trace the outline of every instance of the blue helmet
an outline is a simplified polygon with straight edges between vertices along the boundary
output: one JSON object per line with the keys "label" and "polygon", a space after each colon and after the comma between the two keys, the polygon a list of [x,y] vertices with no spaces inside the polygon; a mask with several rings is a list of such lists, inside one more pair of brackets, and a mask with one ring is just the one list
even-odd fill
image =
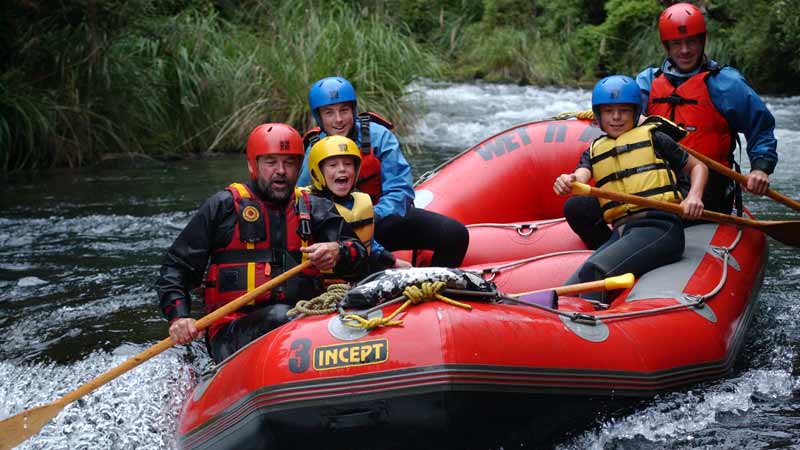
{"label": "blue helmet", "polygon": [[640,89],[637,84],[632,78],[622,75],[613,75],[601,79],[595,86],[592,92],[592,110],[599,123],[600,115],[600,105],[609,104],[634,104],[634,124],[637,123],[642,110],[641,103],[641,94]]}
{"label": "blue helmet", "polygon": [[356,114],[357,100],[355,89],[349,81],[341,77],[326,77],[312,84],[308,94],[309,105],[313,116],[318,126],[322,127],[322,122],[318,111],[320,107],[345,102],[353,102],[354,115]]}

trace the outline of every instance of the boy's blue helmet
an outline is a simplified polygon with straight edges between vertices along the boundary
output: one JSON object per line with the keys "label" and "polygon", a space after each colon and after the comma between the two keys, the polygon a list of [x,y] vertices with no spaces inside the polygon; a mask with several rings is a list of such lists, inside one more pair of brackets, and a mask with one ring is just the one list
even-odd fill
{"label": "boy's blue helmet", "polygon": [[357,100],[355,89],[349,81],[341,77],[326,77],[312,84],[308,94],[309,105],[313,116],[318,126],[322,127],[322,122],[318,111],[320,107],[345,102],[352,102],[354,115],[356,114]]}
{"label": "boy's blue helmet", "polygon": [[609,104],[634,104],[634,124],[638,123],[642,108],[641,103],[641,94],[640,89],[635,81],[630,77],[622,75],[613,75],[601,79],[595,86],[592,93],[592,110],[599,123],[600,115],[600,105]]}

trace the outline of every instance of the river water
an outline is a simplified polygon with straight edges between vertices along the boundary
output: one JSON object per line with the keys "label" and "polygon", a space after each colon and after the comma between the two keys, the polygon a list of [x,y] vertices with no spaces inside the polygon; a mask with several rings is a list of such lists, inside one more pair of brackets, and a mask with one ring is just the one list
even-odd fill
{"label": "river water", "polygon": [[[202,200],[231,182],[247,176],[242,156],[188,160],[172,164],[126,164],[122,167],[76,171],[55,171],[42,176],[16,178],[3,186],[0,202],[0,418],[58,398],[165,337],[166,323],[158,312],[153,287],[162,255]],[[800,449],[800,251],[770,240],[770,258],[755,318],[732,377],[661,395],[557,439],[557,449]],[[19,449],[172,449],[178,410],[197,373],[210,364],[201,344],[171,349],[71,405]],[[422,110],[418,122],[402,140],[419,146],[409,157],[416,176],[496,132],[525,121],[589,107],[590,93],[584,90],[524,87],[511,85],[420,82],[409,87],[408,99]],[[800,98],[766,98],[776,118],[781,162],[771,180],[773,188],[793,198],[800,198],[800,182],[793,177],[800,165]],[[800,218],[798,214],[767,199],[745,196],[747,206],[761,219]]]}

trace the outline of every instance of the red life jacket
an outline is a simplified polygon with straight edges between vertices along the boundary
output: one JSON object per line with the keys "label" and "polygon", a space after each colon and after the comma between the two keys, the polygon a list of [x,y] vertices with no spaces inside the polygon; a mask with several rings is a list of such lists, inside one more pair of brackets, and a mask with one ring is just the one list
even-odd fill
{"label": "red life jacket", "polygon": [[[231,241],[223,248],[213,249],[205,281],[205,305],[208,313],[250,291],[297,264],[301,259],[300,247],[305,244],[297,231],[301,221],[295,209],[295,202],[289,202],[283,211],[253,195],[245,184],[233,183],[225,189],[233,194],[235,212],[237,217]],[[304,280],[290,281],[259,296],[242,309],[227,315],[210,326],[208,335],[213,336],[222,325],[245,315],[254,308],[271,302],[296,301],[300,298],[287,298],[287,290],[296,289],[295,284]],[[307,271],[306,275],[313,276],[320,272]],[[298,203],[304,201],[304,197],[298,197]]]}
{"label": "red life jacket", "polygon": [[[381,162],[375,155],[371,142],[369,127],[370,122],[375,122],[391,130],[394,127],[392,123],[378,114],[373,112],[366,112],[358,115],[356,123],[360,128],[361,132],[361,138],[360,147],[362,160],[359,170],[359,176],[355,187],[360,191],[370,195],[373,204],[377,204],[382,193]],[[304,136],[304,144],[306,148],[317,140],[321,130],[318,126],[307,131]]]}
{"label": "red life jacket", "polygon": [[712,103],[706,83],[706,78],[717,73],[719,69],[702,71],[691,77],[678,87],[674,87],[663,73],[658,73],[652,83],[647,108],[648,115],[658,115],[669,119],[690,132],[680,143],[705,155],[720,163],[730,167],[734,140],[730,127],[727,121]]}

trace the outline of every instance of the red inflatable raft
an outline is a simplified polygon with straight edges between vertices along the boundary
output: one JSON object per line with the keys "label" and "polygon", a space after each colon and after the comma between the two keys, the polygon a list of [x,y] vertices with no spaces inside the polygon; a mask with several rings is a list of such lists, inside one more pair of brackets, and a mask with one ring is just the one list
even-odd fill
{"label": "red inflatable raft", "polygon": [[[540,439],[609,402],[648,397],[665,390],[724,376],[731,371],[754,308],[766,260],[767,246],[763,233],[713,223],[686,228],[687,245],[683,260],[647,273],[603,310],[579,298],[561,297],[556,307],[506,303],[461,295],[449,295],[472,306],[470,310],[439,301],[422,302],[401,312],[402,325],[362,330],[348,329],[338,314],[301,317],[253,342],[202,378],[185,403],[177,432],[180,449],[293,448],[322,445],[328,448],[430,447],[492,445],[513,425]],[[519,125],[474,146],[439,168],[417,187],[417,206],[441,212],[470,224],[471,241],[464,268],[493,281],[500,293],[516,293],[559,286],[591,254],[560,217],[564,200],[551,191],[555,176],[573,170],[580,153],[599,132],[589,121],[553,120]],[[386,318],[399,307],[397,303],[379,308],[373,313]]]}

